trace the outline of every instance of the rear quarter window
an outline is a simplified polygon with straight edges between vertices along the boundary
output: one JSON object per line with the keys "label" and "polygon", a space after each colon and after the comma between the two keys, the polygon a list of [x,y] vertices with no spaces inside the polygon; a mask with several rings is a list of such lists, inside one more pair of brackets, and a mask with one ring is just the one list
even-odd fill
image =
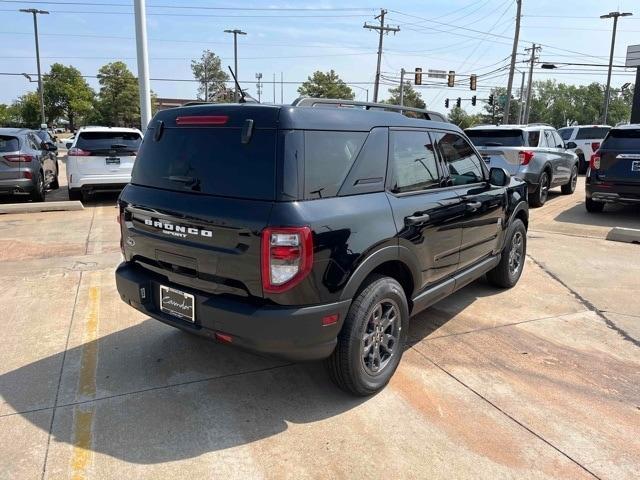
{"label": "rear quarter window", "polygon": [[611,150],[630,150],[640,153],[640,129],[622,129],[618,130],[614,129],[610,130],[603,143],[601,148]]}
{"label": "rear quarter window", "polygon": [[9,136],[0,136],[0,152],[11,152],[20,150],[19,142],[18,138]]}
{"label": "rear quarter window", "polygon": [[559,130],[558,131],[558,132],[561,138],[565,141],[569,140],[570,139],[574,129],[572,128],[564,128]]}
{"label": "rear quarter window", "polygon": [[367,132],[324,131],[305,131],[304,136],[305,147],[304,164],[304,199],[316,199],[336,196],[352,166],[368,134]]}

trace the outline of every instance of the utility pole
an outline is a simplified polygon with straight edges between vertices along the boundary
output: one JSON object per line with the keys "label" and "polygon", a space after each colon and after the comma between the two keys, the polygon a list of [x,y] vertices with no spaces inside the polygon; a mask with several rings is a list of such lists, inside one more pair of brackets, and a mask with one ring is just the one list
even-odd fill
{"label": "utility pole", "polygon": [[273,73],[273,104],[276,104],[276,75],[277,74]]}
{"label": "utility pole", "polygon": [[283,72],[281,72],[281,80],[280,84],[281,88],[281,104],[284,104],[283,97]]}
{"label": "utility pole", "polygon": [[371,25],[365,22],[363,28],[371,30],[375,30],[379,32],[379,40],[377,58],[377,66],[374,86],[373,101],[374,103],[378,101],[378,96],[380,77],[381,63],[383,39],[384,34],[390,32],[396,33],[401,29],[398,27],[392,27],[385,25],[384,20],[387,10],[381,9],[380,14],[374,18],[380,20],[380,25]]}
{"label": "utility pole", "polygon": [[613,61],[618,19],[620,17],[630,16],[633,14],[629,12],[624,12],[622,13],[617,11],[615,12],[610,12],[609,14],[601,15],[600,18],[603,19],[613,18],[614,19],[611,44],[610,55],[608,70],[607,81],[604,99],[602,123],[607,124],[608,110],[610,98],[610,87]]}
{"label": "utility pole", "polygon": [[523,102],[524,98],[524,88],[526,71],[522,71],[521,74],[522,78],[521,80],[521,84],[519,96],[519,105],[517,117],[517,123],[520,124],[522,123]]}
{"label": "utility pole", "polygon": [[530,49],[525,49],[525,51],[531,51],[530,64],[529,72],[528,76],[527,97],[523,121],[524,124],[528,124],[529,120],[530,109],[532,89],[532,80],[534,64],[536,59],[536,51],[540,50],[541,47],[537,47],[535,42]]}
{"label": "utility pole", "polygon": [[516,0],[517,4],[516,23],[512,50],[510,67],[507,87],[505,107],[503,119],[503,124],[509,124],[510,106],[511,95],[512,93],[513,81],[515,70],[515,65],[517,53],[517,49],[519,38],[521,14],[522,0]]}
{"label": "utility pole", "polygon": [[49,11],[35,9],[20,9],[20,12],[27,13],[31,13],[33,16],[34,30],[36,54],[37,65],[38,81],[38,89],[40,106],[41,120],[41,127],[46,124],[44,105],[43,87],[42,80],[40,60],[38,31],[37,16],[39,14],[49,14]]}
{"label": "utility pole", "polygon": [[141,132],[145,132],[152,116],[150,93],[149,73],[147,43],[146,14],[145,0],[135,0],[134,5],[136,36],[137,58],[141,124]]}
{"label": "utility pole", "polygon": [[[238,78],[239,80],[238,71],[237,45],[237,35],[246,35],[246,33],[238,29],[232,30],[224,30],[225,33],[229,33],[233,34],[234,38],[234,74],[237,80]],[[234,102],[238,102],[240,92],[238,90],[237,82],[234,82],[235,85],[234,90]]]}
{"label": "utility pole", "polygon": [[399,99],[400,106],[404,106],[404,81],[405,69],[403,68],[401,69],[400,84],[400,101]]}
{"label": "utility pole", "polygon": [[263,73],[256,73],[255,76],[257,80],[256,86],[257,88],[258,102],[260,103],[261,98],[262,88],[261,80],[263,75],[261,74]]}

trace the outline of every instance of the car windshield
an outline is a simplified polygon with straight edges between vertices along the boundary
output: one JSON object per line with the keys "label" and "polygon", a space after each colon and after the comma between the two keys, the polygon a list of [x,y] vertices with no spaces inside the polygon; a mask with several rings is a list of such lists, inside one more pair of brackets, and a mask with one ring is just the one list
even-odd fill
{"label": "car windshield", "polygon": [[578,132],[576,136],[576,140],[587,139],[597,139],[595,140],[603,139],[609,131],[611,129],[608,127],[586,127],[582,128],[579,128]]}
{"label": "car windshield", "polygon": [[19,142],[16,137],[0,135],[0,152],[11,152],[19,150]]}
{"label": "car windshield", "polygon": [[481,130],[473,129],[465,132],[471,140],[475,146],[510,146],[525,146],[525,141],[523,131],[518,129],[509,129],[501,130],[493,129]]}
{"label": "car windshield", "polygon": [[110,131],[102,132],[84,131],[86,132],[80,132],[75,146],[80,149],[92,152],[113,150],[138,151],[141,141],[141,135],[137,132]]}

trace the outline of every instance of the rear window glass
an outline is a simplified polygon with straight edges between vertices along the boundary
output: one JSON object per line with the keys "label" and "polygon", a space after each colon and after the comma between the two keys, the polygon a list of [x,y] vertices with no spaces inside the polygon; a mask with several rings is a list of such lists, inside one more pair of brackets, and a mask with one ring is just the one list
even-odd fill
{"label": "rear window glass", "polygon": [[571,128],[567,128],[563,129],[557,130],[562,139],[565,140],[565,141],[570,139],[573,132],[573,129]]}
{"label": "rear window glass", "polygon": [[347,176],[368,134],[364,132],[305,131],[305,199],[313,199],[331,197],[335,196]]}
{"label": "rear window glass", "polygon": [[609,131],[611,129],[604,127],[586,127],[584,128],[579,128],[576,136],[576,140],[587,139],[603,139]]}
{"label": "rear window glass", "polygon": [[113,150],[138,150],[141,142],[141,136],[136,132],[80,132],[75,147],[88,151]]}
{"label": "rear window glass", "polygon": [[498,130],[492,129],[490,130],[467,130],[466,133],[474,145],[479,146],[485,146],[489,147],[494,146],[524,146],[524,140],[523,131],[515,129],[503,130]]}
{"label": "rear window glass", "polygon": [[19,150],[19,142],[16,137],[6,136],[0,136],[0,152],[11,152]]}
{"label": "rear window glass", "polygon": [[601,148],[620,150],[632,150],[640,152],[640,129],[622,129],[618,130],[614,129],[610,130],[603,143]]}
{"label": "rear window glass", "polygon": [[178,191],[262,200],[273,200],[275,188],[275,160],[276,130],[255,129],[249,143],[241,144],[241,128],[203,128],[167,127],[158,141],[154,139],[155,129],[149,129],[141,146],[132,173],[132,184]]}

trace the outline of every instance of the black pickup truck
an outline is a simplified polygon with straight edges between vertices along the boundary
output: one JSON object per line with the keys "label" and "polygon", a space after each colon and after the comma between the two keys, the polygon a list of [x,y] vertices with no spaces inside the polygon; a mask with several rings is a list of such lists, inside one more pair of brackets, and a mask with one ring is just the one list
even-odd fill
{"label": "black pickup truck", "polygon": [[489,170],[462,131],[451,123],[429,120],[436,115],[411,111],[412,119],[386,105],[315,102],[305,99],[286,106],[239,104],[189,106],[161,111],[152,119],[141,146],[130,183],[121,193],[118,204],[124,262],[116,270],[117,287],[122,299],[133,307],[169,325],[239,347],[296,361],[326,359],[332,377],[340,387],[357,395],[370,395],[385,386],[400,362],[411,316],[485,274],[494,285],[508,289],[518,281],[525,261],[528,214],[526,184],[499,168]]}

